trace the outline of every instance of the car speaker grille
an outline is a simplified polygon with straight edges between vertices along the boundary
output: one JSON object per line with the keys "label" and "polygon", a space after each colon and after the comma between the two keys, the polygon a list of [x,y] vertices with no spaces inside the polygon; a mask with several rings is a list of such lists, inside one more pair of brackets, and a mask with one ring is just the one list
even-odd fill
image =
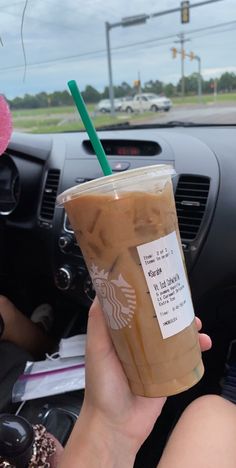
{"label": "car speaker grille", "polygon": [[180,175],[175,194],[176,207],[179,225],[180,234],[182,241],[191,241],[195,239],[198,234],[205,211],[210,187],[210,179],[204,176],[186,175]]}
{"label": "car speaker grille", "polygon": [[60,175],[60,171],[56,169],[50,169],[48,172],[45,184],[42,201],[40,213],[40,218],[47,220],[52,220],[54,215],[56,199],[59,181]]}

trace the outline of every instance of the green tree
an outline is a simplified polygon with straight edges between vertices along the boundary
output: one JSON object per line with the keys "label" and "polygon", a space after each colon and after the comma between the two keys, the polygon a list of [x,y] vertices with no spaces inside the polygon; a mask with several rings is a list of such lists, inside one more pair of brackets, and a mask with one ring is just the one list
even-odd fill
{"label": "green tree", "polygon": [[149,80],[148,82],[144,83],[144,92],[154,93],[157,94],[161,94],[163,91],[163,83],[161,81],[157,80],[153,81],[154,80]]}
{"label": "green tree", "polygon": [[211,94],[213,93],[214,85],[214,80],[215,79],[211,78],[208,80],[203,80],[202,84],[203,92],[203,93],[207,94]]}
{"label": "green tree", "polygon": [[37,108],[39,107],[39,102],[36,96],[28,94],[25,94],[23,99],[22,102],[22,108],[28,109]]}
{"label": "green tree", "polygon": [[49,95],[51,103],[51,106],[56,106],[54,107],[62,106],[63,104],[62,93],[60,91],[57,91],[53,92],[53,93]]}
{"label": "green tree", "polygon": [[164,86],[163,90],[165,95],[168,97],[173,97],[176,93],[176,87],[171,83],[169,83],[165,85]]}
{"label": "green tree", "polygon": [[[186,95],[197,94],[198,86],[198,73],[194,73],[188,76],[185,76],[184,80],[185,88],[185,93]],[[177,92],[180,93],[182,92],[182,80],[181,78],[177,84]]]}
{"label": "green tree", "polygon": [[72,105],[73,103],[74,102],[72,97],[70,93],[66,90],[65,90],[61,92],[61,101],[64,103],[62,104],[66,106],[68,105]]}
{"label": "green tree", "polygon": [[186,90],[187,94],[197,94],[198,86],[198,73],[195,72],[187,77],[186,82]]}
{"label": "green tree", "polygon": [[94,103],[99,101],[101,97],[100,93],[93,87],[91,85],[87,85],[82,93],[83,99],[84,97],[85,102],[90,103]]}
{"label": "green tree", "polygon": [[126,82],[122,82],[121,85],[121,87],[123,91],[123,96],[133,95],[132,94],[132,87]]}
{"label": "green tree", "polygon": [[224,92],[230,92],[236,89],[236,77],[235,73],[232,73],[226,72],[222,74],[218,81],[218,90]]}
{"label": "green tree", "polygon": [[10,101],[9,102],[11,109],[20,109],[22,108],[22,104],[23,98],[19,97],[17,97],[15,98]]}
{"label": "green tree", "polygon": [[39,107],[44,108],[49,106],[50,105],[48,100],[48,96],[46,92],[40,92],[42,93],[38,93],[36,96],[38,103]]}

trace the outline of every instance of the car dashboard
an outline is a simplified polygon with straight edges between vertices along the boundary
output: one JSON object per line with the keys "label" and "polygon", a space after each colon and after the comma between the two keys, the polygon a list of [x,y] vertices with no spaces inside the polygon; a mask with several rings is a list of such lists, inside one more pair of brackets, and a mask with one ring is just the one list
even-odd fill
{"label": "car dashboard", "polygon": [[[212,335],[214,346],[205,359],[206,374],[201,382],[191,391],[170,399],[166,412],[185,406],[196,395],[211,392],[219,393],[229,345],[235,338],[235,317],[236,251],[235,247],[236,229],[235,203],[236,197],[236,131],[234,126],[180,127],[170,128],[148,128],[100,131],[99,134],[113,171],[119,172],[144,166],[159,164],[172,164],[176,172],[173,183],[180,233],[195,309],[202,321],[205,331]],[[71,317],[74,325],[78,319],[77,332],[85,331],[87,312],[94,295],[92,284],[81,252],[63,207],[57,205],[56,198],[58,194],[71,187],[102,176],[102,172],[86,133],[82,132],[46,135],[14,134],[5,153],[0,160],[0,232],[2,240],[1,252],[4,259],[0,272],[2,280],[2,293],[9,293],[28,310],[34,304],[35,296],[41,299],[49,296],[58,312],[58,334],[65,337],[75,329],[71,325]],[[146,448],[146,457],[152,457]]]}
{"label": "car dashboard", "polygon": [[[211,289],[224,282],[225,278],[235,277],[234,267],[235,263],[233,244],[236,227],[236,221],[234,216],[235,182],[235,158],[236,134],[234,128],[188,128],[112,131],[101,132],[100,137],[106,151],[113,171],[118,172],[147,165],[172,164],[176,172],[173,182],[180,232],[193,295],[198,298]],[[37,135],[15,134],[5,154],[1,159],[0,194],[0,208],[1,218],[5,220],[6,229],[14,229],[33,232],[44,240],[55,284],[58,289],[69,295],[81,285],[81,278],[87,275],[81,253],[63,208],[56,205],[56,195],[70,187],[103,176],[86,133],[71,134]],[[76,292],[78,302],[86,299]],[[61,268],[68,269],[68,274],[60,274]]]}

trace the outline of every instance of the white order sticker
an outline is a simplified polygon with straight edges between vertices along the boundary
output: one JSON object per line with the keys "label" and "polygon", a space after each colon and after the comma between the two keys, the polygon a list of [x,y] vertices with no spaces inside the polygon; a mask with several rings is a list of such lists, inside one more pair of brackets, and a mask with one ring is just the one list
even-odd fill
{"label": "white order sticker", "polygon": [[167,338],[178,333],[190,325],[194,318],[194,313],[191,296],[185,271],[177,238],[176,233],[173,232],[157,240],[138,246],[137,249],[150,294],[162,334],[163,338]]}

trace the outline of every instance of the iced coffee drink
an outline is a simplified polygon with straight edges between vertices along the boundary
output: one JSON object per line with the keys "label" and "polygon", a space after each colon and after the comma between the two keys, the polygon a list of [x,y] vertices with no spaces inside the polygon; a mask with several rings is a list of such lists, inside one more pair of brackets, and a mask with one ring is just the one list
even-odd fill
{"label": "iced coffee drink", "polygon": [[160,165],[139,169],[89,182],[68,190],[59,196],[59,203],[63,203],[83,254],[107,322],[110,334],[132,390],[136,394],[152,397],[173,395],[190,387],[199,381],[204,371],[194,318],[194,313],[185,268],[176,214],[171,178],[173,170],[170,166]]}

